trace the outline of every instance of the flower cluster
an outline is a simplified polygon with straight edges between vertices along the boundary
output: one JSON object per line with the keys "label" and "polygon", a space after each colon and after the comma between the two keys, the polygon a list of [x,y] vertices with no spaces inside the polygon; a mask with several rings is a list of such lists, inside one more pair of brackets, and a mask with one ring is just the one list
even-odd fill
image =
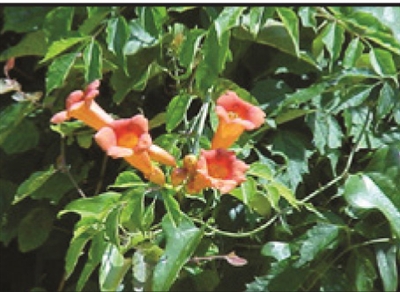
{"label": "flower cluster", "polygon": [[239,137],[246,130],[252,130],[258,128],[264,123],[265,113],[259,108],[239,98],[235,92],[228,91],[217,99],[216,112],[219,119],[219,124],[212,140],[211,150],[202,150],[198,159],[192,154],[185,156],[183,163],[183,167],[174,169],[171,176],[171,181],[173,185],[178,185],[186,181],[186,189],[188,193],[193,194],[210,187],[220,190],[223,194],[228,193],[245,180],[245,173],[249,166],[242,161],[237,159],[234,152],[227,150]]}
{"label": "flower cluster", "polygon": [[219,98],[216,103],[216,110],[219,120],[219,124],[212,141],[210,150],[202,149],[199,157],[193,154],[189,154],[184,157],[182,167],[178,167],[174,157],[164,149],[154,144],[149,133],[148,121],[143,115],[139,114],[130,118],[120,119],[115,119],[101,108],[93,99],[99,94],[100,81],[96,80],[89,84],[84,91],[78,90],[71,93],[66,100],[66,109],[54,115],[51,119],[51,123],[60,123],[72,118],[80,120],[97,131],[94,137],[98,145],[112,158],[123,158],[132,166],[141,171],[147,179],[159,185],[164,185],[166,181],[164,173],[158,165],[159,163],[173,167],[171,174],[171,182],[173,186],[184,185],[189,194],[198,193],[206,188],[214,188],[219,190],[223,193],[228,193],[245,180],[245,173],[249,166],[237,158],[234,152],[228,149],[239,137],[245,130],[252,130],[261,126],[264,122],[265,114],[261,109],[241,99],[232,91],[228,91]]}
{"label": "flower cluster", "polygon": [[148,120],[142,115],[136,115],[128,119],[121,119],[115,120],[98,105],[93,99],[99,94],[98,88],[101,81],[95,80],[86,87],[85,91],[78,90],[71,93],[66,100],[66,110],[56,113],[51,119],[51,123],[60,123],[72,118],[78,119],[96,130],[95,139],[101,148],[110,156],[114,158],[124,158],[128,163],[142,172],[146,178],[155,183],[161,185],[165,185],[165,176],[162,170],[153,162],[157,162],[172,166],[176,166],[175,158],[165,150],[152,143],[152,139],[148,131]]}

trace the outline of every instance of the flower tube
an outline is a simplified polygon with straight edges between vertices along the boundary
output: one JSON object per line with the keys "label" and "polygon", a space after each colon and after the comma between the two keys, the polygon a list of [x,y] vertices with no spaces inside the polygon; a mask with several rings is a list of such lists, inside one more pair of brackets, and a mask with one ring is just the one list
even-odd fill
{"label": "flower tube", "polygon": [[51,123],[61,123],[71,118],[75,118],[80,120],[89,126],[97,130],[110,123],[113,121],[113,118],[102,109],[93,99],[99,94],[98,88],[100,85],[100,80],[95,80],[86,87],[85,91],[79,90],[74,91],[70,93],[66,100],[66,110],[56,113],[51,119]]}
{"label": "flower tube", "polygon": [[237,140],[244,130],[252,130],[258,128],[264,123],[265,113],[259,108],[239,98],[235,92],[231,91],[227,91],[225,94],[218,98],[216,108],[216,112],[219,119],[217,130],[212,140],[211,149],[224,148],[228,148]]}

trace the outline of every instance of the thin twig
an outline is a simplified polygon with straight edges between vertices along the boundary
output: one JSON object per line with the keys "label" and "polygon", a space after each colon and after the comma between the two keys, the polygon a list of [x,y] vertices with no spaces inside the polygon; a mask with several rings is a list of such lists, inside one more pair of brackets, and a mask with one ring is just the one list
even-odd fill
{"label": "thin twig", "polygon": [[76,181],[71,174],[69,169],[66,164],[65,143],[64,145],[64,143],[65,141],[63,137],[60,144],[61,146],[61,169],[62,172],[66,173],[71,182],[74,186],[80,195],[81,197],[86,198],[86,196],[82,189],[79,186]]}
{"label": "thin twig", "polygon": [[103,159],[100,172],[99,179],[98,184],[97,182],[96,188],[94,194],[95,196],[99,194],[100,191],[103,184],[104,177],[107,164],[108,159],[108,155],[106,153],[103,158]]}

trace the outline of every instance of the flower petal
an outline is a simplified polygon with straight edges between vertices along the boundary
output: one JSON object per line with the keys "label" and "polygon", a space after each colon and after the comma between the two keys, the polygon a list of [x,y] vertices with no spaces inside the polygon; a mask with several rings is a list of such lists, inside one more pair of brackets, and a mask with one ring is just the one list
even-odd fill
{"label": "flower petal", "polygon": [[50,123],[53,123],[58,124],[63,122],[69,119],[67,112],[67,111],[64,110],[59,112],[54,115],[53,116],[50,121],[52,122]]}
{"label": "flower petal", "polygon": [[164,149],[154,144],[153,144],[149,147],[148,151],[151,158],[153,160],[163,164],[175,167],[176,165],[176,161],[174,157]]}

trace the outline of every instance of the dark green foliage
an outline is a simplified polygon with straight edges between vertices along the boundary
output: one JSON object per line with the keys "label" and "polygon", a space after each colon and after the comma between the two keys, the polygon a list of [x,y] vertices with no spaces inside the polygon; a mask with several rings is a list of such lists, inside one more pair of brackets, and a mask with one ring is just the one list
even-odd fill
{"label": "dark green foliage", "polygon": [[[0,57],[5,74],[0,81],[0,224],[1,259],[1,291],[168,291],[368,291],[398,291],[400,254],[400,44],[399,7],[336,7],[134,6],[4,6],[0,8],[2,19]],[[101,79],[97,103],[115,118],[128,118],[142,112],[148,119],[153,143],[169,151],[181,167],[183,156],[209,147],[218,122],[215,112],[216,99],[227,90],[233,90],[243,99],[261,108],[267,114],[265,123],[257,129],[244,133],[230,149],[250,166],[244,183],[223,196],[213,188],[192,196],[170,184],[171,167],[161,166],[167,177],[167,186],[155,185],[121,159],[108,158],[93,140],[94,131],[75,119],[53,126],[50,122],[52,115],[65,108],[65,99],[73,90],[82,90],[95,79]],[[30,273],[8,268],[18,261],[29,264]],[[34,264],[21,256],[34,256]],[[15,67],[5,64],[15,57]]]}

